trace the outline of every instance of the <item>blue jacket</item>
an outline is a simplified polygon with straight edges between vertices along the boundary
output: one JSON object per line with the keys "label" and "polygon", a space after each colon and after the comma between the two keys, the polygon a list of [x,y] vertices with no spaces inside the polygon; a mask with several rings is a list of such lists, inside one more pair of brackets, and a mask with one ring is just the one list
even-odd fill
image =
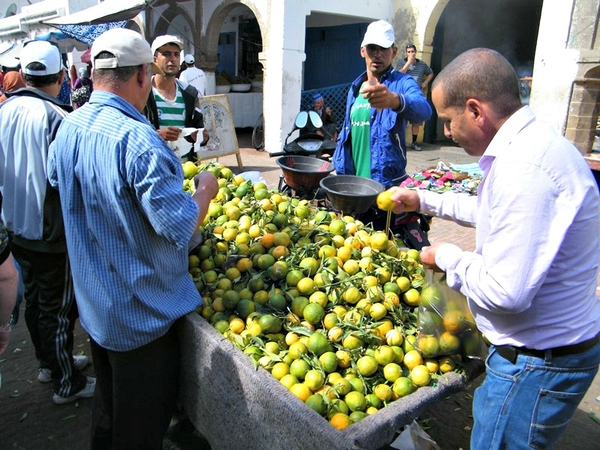
{"label": "blue jacket", "polygon": [[[425,121],[431,116],[432,109],[417,83],[411,76],[395,71],[391,65],[380,80],[391,91],[399,94],[403,103],[398,111],[387,108],[378,113],[375,107],[371,109],[370,130],[371,164],[372,179],[382,183],[386,189],[399,184],[406,176],[406,168],[407,160],[406,156],[405,131],[407,122],[418,123]],[[350,111],[361,86],[366,79],[366,71],[352,83],[348,94],[345,118],[333,158],[336,173],[354,175],[355,169],[352,154],[350,134]]]}

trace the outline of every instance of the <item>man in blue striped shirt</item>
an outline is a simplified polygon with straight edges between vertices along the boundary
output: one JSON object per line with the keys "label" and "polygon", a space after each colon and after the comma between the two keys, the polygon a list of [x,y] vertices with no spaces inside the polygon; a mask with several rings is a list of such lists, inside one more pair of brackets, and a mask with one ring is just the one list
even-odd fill
{"label": "man in blue striped shirt", "polygon": [[183,173],[181,163],[141,112],[150,93],[153,56],[149,45],[137,32],[125,29],[113,29],[101,35],[93,44],[91,54],[95,87],[89,101],[64,120],[49,154],[49,182],[59,189],[75,289],[82,327],[89,333],[97,381],[92,428],[92,448],[160,449],[177,399],[179,368],[179,343],[174,323],[203,303],[188,271],[188,242],[206,214],[210,201],[219,190],[215,177],[205,171],[196,177],[196,193],[192,196],[182,191]]}

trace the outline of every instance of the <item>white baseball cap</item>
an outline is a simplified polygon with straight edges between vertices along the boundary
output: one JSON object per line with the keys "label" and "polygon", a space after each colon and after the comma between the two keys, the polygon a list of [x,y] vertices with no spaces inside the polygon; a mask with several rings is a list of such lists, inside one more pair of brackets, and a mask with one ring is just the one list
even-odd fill
{"label": "white baseball cap", "polygon": [[184,59],[187,64],[194,64],[195,60],[193,55],[191,54],[187,54]]}
{"label": "white baseball cap", "polygon": [[158,49],[164,45],[169,44],[173,44],[178,46],[181,52],[184,47],[183,43],[179,37],[171,35],[162,35],[156,37],[151,46],[151,50],[153,55],[155,54]]}
{"label": "white baseball cap", "polygon": [[[53,75],[59,73],[63,67],[60,51],[56,46],[47,41],[29,41],[24,45],[20,55],[21,70],[23,74],[35,76],[40,76]],[[28,65],[33,62],[42,63],[45,67],[45,69],[36,70],[26,69]]]}
{"label": "white baseball cap", "polygon": [[[124,28],[113,28],[100,35],[94,42],[92,46],[90,55],[92,63],[94,69],[112,69],[122,67],[135,67],[144,64],[152,64],[155,73],[159,70],[153,62],[154,58],[153,54],[147,41],[138,32]],[[97,59],[97,56],[103,52],[108,52],[114,55],[114,57]]]}
{"label": "white baseball cap", "polygon": [[374,44],[383,48],[390,48],[395,42],[395,35],[394,30],[391,24],[384,20],[380,20],[370,24],[367,29],[360,47],[364,47],[370,44]]}

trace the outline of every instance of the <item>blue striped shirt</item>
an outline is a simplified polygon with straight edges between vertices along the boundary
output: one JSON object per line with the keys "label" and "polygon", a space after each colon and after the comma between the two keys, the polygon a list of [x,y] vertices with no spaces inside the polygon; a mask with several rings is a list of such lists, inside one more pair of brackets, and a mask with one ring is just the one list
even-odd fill
{"label": "blue striped shirt", "polygon": [[146,119],[128,103],[119,97],[107,92],[94,90],[89,102],[64,119],[50,150],[48,174],[50,183],[60,191],[67,241],[81,325],[100,346],[113,351],[127,351],[144,345],[165,334],[176,319],[194,310],[203,302],[188,272],[187,245],[194,231],[199,212],[197,205],[182,189],[183,173],[180,162]]}

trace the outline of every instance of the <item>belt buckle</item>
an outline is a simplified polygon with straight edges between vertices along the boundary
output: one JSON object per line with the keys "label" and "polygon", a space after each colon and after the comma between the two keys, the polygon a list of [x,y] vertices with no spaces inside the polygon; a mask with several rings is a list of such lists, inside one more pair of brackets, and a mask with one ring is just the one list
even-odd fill
{"label": "belt buckle", "polygon": [[515,364],[517,359],[518,353],[517,349],[515,347],[508,345],[504,345],[502,346],[496,346],[496,350],[500,356],[507,360],[508,361],[512,364]]}

